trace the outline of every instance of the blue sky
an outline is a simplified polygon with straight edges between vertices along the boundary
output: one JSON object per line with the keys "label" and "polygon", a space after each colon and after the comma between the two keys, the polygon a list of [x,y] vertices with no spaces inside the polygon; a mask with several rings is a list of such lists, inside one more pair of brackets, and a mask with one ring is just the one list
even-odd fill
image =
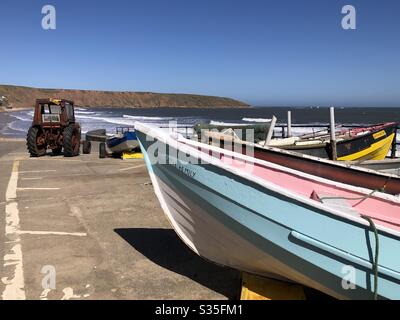
{"label": "blue sky", "polygon": [[[55,88],[192,93],[227,96],[243,100],[254,105],[279,106],[311,105],[358,106],[400,106],[400,1],[379,0],[304,0],[257,1],[249,0],[213,0],[73,1],[1,0],[0,5],[0,83]],[[57,30],[46,31],[41,28],[42,5],[53,4],[57,11]],[[341,27],[341,8],[348,3],[357,9],[357,29],[344,31]]]}

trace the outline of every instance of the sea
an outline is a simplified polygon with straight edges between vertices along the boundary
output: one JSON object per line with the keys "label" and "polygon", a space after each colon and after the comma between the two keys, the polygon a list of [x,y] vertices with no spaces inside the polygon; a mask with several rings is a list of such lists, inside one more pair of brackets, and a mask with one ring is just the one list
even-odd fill
{"label": "sea", "polygon": [[[218,125],[227,124],[233,125],[266,122],[276,115],[278,124],[287,124],[287,111],[291,110],[293,124],[307,124],[310,128],[293,128],[292,133],[298,135],[316,130],[318,125],[327,125],[329,121],[329,108],[321,107],[299,107],[295,108],[275,107],[254,107],[252,108],[135,108],[76,108],[75,113],[77,119],[81,125],[83,134],[94,129],[106,129],[108,134],[113,134],[117,126],[134,126],[136,122],[149,123],[158,126],[168,126],[170,121],[175,121],[179,127],[190,127],[200,122]],[[335,119],[337,125],[347,125],[372,124],[393,121],[400,121],[400,108],[380,108],[372,107],[364,108],[344,107],[335,109]],[[0,137],[24,138],[32,120],[34,110],[22,110],[4,113],[0,113]],[[400,142],[400,132],[396,138]]]}

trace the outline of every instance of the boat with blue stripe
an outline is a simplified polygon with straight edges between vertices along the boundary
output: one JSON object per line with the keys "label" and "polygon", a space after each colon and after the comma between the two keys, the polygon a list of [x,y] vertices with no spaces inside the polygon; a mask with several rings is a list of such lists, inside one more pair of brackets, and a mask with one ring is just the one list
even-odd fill
{"label": "boat with blue stripe", "polygon": [[[136,129],[139,144],[145,159],[155,192],[166,215],[177,234],[195,253],[215,263],[259,275],[300,283],[340,299],[400,299],[400,200],[394,196],[325,179],[244,155],[171,135],[161,129],[138,123]],[[248,163],[252,166],[251,170],[239,167],[238,163]]]}
{"label": "boat with blue stripe", "polygon": [[134,127],[116,127],[116,134],[106,139],[107,147],[114,153],[119,153],[131,151],[139,146],[136,134]]}

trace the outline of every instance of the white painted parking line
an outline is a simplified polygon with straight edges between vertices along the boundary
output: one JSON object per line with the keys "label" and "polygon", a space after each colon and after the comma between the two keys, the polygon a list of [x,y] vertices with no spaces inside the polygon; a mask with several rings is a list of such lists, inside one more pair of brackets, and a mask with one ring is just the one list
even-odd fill
{"label": "white painted parking line", "polygon": [[56,170],[36,170],[32,171],[20,171],[19,174],[32,173],[36,173],[51,172],[56,172]]}
{"label": "white painted parking line", "polygon": [[125,171],[133,169],[140,168],[145,166],[145,164],[140,165],[121,169],[118,170],[120,171]]}
{"label": "white painted parking line", "polygon": [[[39,158],[31,158],[28,160],[33,161],[50,161],[54,162],[55,161],[72,162],[78,162],[83,163],[87,161],[80,159],[63,158],[45,157],[47,158],[41,157],[37,157]],[[96,163],[96,162],[90,162],[92,163]]]}
{"label": "white painted parking line", "polygon": [[34,177],[30,178],[21,178],[21,180],[40,180],[44,178],[41,177]]}
{"label": "white painted parking line", "polygon": [[40,235],[53,235],[70,236],[74,236],[83,237],[87,236],[87,233],[71,232],[66,232],[48,231],[18,231],[18,234]]}
{"label": "white painted parking line", "polygon": [[60,190],[60,188],[17,188],[18,191],[35,190]]}
{"label": "white painted parking line", "polygon": [[6,216],[6,220],[5,235],[8,240],[5,244],[4,266],[7,272],[8,267],[13,268],[12,271],[13,275],[8,278],[4,276],[1,280],[6,285],[2,295],[3,300],[26,300],[24,285],[23,259],[22,255],[21,242],[19,235],[20,227],[20,223],[18,205],[16,199],[17,190],[19,161],[14,161],[11,175],[6,192],[6,206],[5,210]]}

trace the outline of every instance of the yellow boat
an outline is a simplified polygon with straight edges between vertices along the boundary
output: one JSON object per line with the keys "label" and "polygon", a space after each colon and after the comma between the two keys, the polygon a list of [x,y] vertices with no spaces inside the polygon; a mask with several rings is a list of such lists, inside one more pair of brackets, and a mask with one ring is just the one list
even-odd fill
{"label": "yellow boat", "polygon": [[[398,123],[392,122],[368,127],[348,129],[336,133],[337,141],[337,160],[346,161],[373,160],[383,160],[387,155],[395,138]],[[322,158],[332,158],[331,145],[329,141],[329,135],[325,134],[317,137],[300,137],[291,143],[286,145],[283,143],[276,147],[288,150],[292,150],[298,152]]]}

